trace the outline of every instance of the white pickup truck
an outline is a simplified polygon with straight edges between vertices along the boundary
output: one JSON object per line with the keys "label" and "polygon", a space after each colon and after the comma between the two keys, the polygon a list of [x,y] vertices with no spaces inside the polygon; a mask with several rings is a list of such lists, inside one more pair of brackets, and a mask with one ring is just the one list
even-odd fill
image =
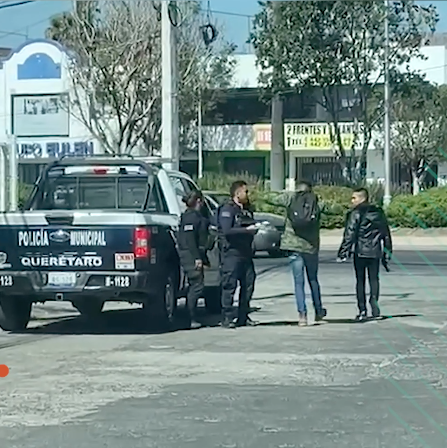
{"label": "white pickup truck", "polygon": [[[198,188],[189,176],[181,172],[164,170],[158,163],[150,163],[129,158],[97,158],[80,159],[68,157],[48,165],[37,182],[24,209],[17,212],[0,213],[0,327],[7,331],[24,330],[29,322],[32,304],[50,301],[70,301],[84,316],[94,317],[100,314],[106,301],[121,301],[143,304],[143,310],[160,323],[170,324],[175,316],[178,298],[185,295],[185,283],[179,263],[175,242],[179,218],[184,208],[181,198],[190,190]],[[205,303],[210,312],[220,312],[219,261],[215,228],[211,227],[209,258],[212,266],[205,273]],[[210,215],[210,210],[205,208],[204,213]]]}

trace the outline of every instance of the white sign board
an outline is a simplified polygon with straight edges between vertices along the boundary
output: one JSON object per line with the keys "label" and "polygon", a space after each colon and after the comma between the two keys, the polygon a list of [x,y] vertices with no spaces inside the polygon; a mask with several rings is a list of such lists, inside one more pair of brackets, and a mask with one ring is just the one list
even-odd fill
{"label": "white sign board", "polygon": [[69,100],[67,94],[38,94],[34,95],[12,95],[12,134],[18,137],[68,137],[70,117],[69,112]]}

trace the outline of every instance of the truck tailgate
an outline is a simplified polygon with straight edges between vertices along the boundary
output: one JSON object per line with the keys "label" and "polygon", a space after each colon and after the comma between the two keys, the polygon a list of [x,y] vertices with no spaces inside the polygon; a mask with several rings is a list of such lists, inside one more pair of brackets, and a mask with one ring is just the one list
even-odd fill
{"label": "truck tailgate", "polygon": [[[151,243],[154,247],[159,245],[158,237],[160,224],[165,225],[173,220],[171,216],[161,215],[155,216],[130,212],[118,213],[92,212],[63,213],[58,215],[42,212],[8,213],[0,215],[0,269],[16,271],[36,270],[41,271],[134,271],[139,268],[135,256],[135,238],[139,229],[148,229],[153,237]],[[155,257],[156,251],[152,250],[152,257]]]}

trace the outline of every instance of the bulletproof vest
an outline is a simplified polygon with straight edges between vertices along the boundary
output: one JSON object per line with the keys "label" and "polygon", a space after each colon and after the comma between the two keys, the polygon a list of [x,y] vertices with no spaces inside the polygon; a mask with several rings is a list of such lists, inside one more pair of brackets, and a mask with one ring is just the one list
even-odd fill
{"label": "bulletproof vest", "polygon": [[[218,239],[219,249],[223,250],[234,249],[240,252],[249,252],[253,242],[253,236],[249,234],[243,235],[233,236],[230,241],[223,235],[219,222],[218,225]],[[251,211],[247,209],[242,209],[232,202],[226,204],[226,205],[231,204],[237,211],[237,212],[234,218],[234,227],[248,227],[255,224],[256,222]],[[218,210],[220,216],[221,205]]]}
{"label": "bulletproof vest", "polygon": [[253,215],[251,211],[246,209],[243,209],[236,215],[235,220],[235,225],[239,227],[248,227],[255,224],[256,223],[253,217]]}

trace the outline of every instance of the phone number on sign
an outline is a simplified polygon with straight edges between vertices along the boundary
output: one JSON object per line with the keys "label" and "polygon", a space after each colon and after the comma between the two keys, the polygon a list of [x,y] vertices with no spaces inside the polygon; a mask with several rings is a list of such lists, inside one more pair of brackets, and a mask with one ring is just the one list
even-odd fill
{"label": "phone number on sign", "polygon": [[[325,136],[316,136],[312,137],[306,137],[305,142],[305,147],[309,149],[331,149],[333,145],[332,144],[330,138]],[[349,149],[352,145],[353,141],[353,137],[342,137],[342,144],[345,149]]]}

